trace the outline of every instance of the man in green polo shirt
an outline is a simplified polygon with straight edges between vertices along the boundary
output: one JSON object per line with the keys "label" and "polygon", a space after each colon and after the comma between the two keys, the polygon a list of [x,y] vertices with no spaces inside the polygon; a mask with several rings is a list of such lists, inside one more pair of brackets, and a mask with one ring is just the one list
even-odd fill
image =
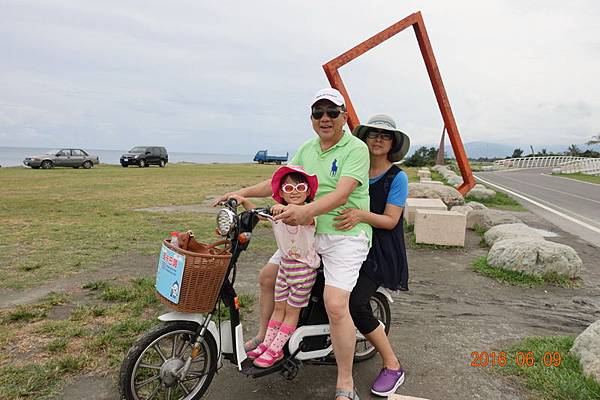
{"label": "man in green polo shirt", "polygon": [[[358,278],[360,268],[368,253],[372,226],[360,222],[348,230],[340,231],[335,229],[334,217],[339,215],[346,208],[355,208],[369,211],[369,152],[365,142],[342,130],[347,120],[344,98],[336,89],[326,88],[317,92],[311,104],[311,122],[317,137],[306,142],[298,151],[289,164],[301,166],[309,173],[318,175],[319,185],[315,200],[305,205],[287,205],[285,211],[274,218],[291,225],[304,225],[317,218],[316,249],[323,261],[325,278],[324,300],[330,323],[332,340],[338,371],[336,390],[336,399],[357,398],[352,377],[352,367],[355,349],[355,328],[349,312],[349,296]],[[247,351],[261,342],[273,307],[273,292],[280,256],[277,251],[261,271],[259,278],[260,286],[261,325],[257,337],[246,344]],[[272,195],[271,180],[269,179],[253,186],[229,193],[216,200],[215,204],[235,194],[245,197],[266,197]]]}

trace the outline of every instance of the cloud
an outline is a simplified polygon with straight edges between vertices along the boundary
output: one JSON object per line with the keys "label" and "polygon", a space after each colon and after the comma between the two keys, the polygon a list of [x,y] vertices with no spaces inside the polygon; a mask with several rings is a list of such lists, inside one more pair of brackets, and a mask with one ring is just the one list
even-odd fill
{"label": "cloud", "polygon": [[[463,141],[485,140],[518,145],[526,143],[569,143],[586,140],[600,129],[600,84],[595,76],[600,67],[598,47],[600,7],[594,0],[573,2],[497,0],[481,3],[432,1],[319,3],[267,1],[246,2],[224,1],[217,3],[186,1],[169,4],[156,1],[107,1],[94,3],[65,0],[48,3],[4,0],[0,20],[0,140],[14,146],[75,146],[123,150],[139,143],[165,145],[173,150],[253,154],[259,147],[278,152],[292,151],[313,135],[308,118],[307,104],[315,90],[328,85],[320,65],[414,11],[421,9]],[[393,115],[415,144],[438,143],[443,125],[413,32],[408,29],[340,70],[361,120],[378,111]]]}

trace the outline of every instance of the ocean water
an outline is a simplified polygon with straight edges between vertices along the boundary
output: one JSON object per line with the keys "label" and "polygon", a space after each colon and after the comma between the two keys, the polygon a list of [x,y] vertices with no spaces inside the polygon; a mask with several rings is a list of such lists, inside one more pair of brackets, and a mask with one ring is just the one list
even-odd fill
{"label": "ocean water", "polygon": [[[232,154],[218,154],[196,153],[174,152],[169,152],[169,162],[214,163],[252,163],[254,155]],[[4,167],[19,166],[23,166],[22,161],[27,156],[38,155],[54,148],[35,148],[13,147],[4,147],[0,146],[0,166]],[[110,164],[119,164],[120,156],[128,151],[126,150],[111,150],[89,149],[83,149],[87,152],[94,155],[98,155],[101,163]]]}

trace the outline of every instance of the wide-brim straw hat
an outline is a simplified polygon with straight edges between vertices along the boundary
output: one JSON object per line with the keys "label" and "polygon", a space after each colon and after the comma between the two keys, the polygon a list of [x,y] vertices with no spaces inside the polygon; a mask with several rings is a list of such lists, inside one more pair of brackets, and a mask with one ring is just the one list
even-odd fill
{"label": "wide-brim straw hat", "polygon": [[408,152],[410,145],[410,140],[408,135],[396,128],[396,124],[392,117],[385,114],[378,114],[371,117],[366,124],[363,124],[356,126],[352,133],[362,140],[366,142],[368,131],[372,129],[381,129],[393,133],[395,136],[395,144],[391,150],[390,149],[389,157],[392,162],[400,161]]}
{"label": "wide-brim straw hat", "polygon": [[309,174],[300,166],[287,165],[281,167],[275,171],[273,175],[272,174],[271,184],[273,195],[272,194],[273,199],[280,203],[284,202],[283,198],[280,196],[279,192],[281,188],[281,182],[286,174],[294,172],[299,173],[305,177],[307,181],[309,188],[309,192],[307,198],[308,200],[312,200],[315,198],[318,187],[318,179],[316,175]]}

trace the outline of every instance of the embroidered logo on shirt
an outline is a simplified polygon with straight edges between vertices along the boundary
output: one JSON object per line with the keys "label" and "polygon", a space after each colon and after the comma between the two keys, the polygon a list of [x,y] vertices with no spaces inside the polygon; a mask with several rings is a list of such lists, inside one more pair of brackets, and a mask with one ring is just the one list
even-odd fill
{"label": "embroidered logo on shirt", "polygon": [[333,159],[335,160],[332,162],[330,174],[333,178],[337,173],[338,168],[337,163],[337,159]]}

